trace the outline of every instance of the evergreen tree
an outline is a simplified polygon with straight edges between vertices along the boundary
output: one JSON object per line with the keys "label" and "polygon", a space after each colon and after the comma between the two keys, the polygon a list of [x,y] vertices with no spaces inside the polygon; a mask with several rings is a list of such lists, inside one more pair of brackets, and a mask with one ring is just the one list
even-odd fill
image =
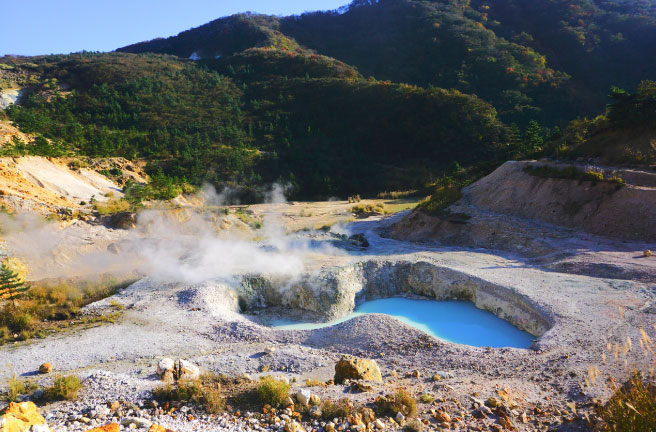
{"label": "evergreen tree", "polygon": [[25,282],[21,280],[18,274],[10,269],[4,262],[0,268],[0,298],[8,298],[12,303],[15,310],[16,308],[16,299],[23,293],[27,291],[29,287]]}
{"label": "evergreen tree", "polygon": [[544,142],[543,132],[542,128],[537,121],[531,120],[527,128],[525,135],[525,141],[526,147],[528,152],[532,152],[540,149]]}

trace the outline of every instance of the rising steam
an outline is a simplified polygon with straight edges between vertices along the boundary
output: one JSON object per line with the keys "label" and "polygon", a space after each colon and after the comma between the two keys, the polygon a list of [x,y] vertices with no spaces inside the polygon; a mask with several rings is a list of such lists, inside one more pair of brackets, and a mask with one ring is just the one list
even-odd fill
{"label": "rising steam", "polygon": [[[57,223],[48,223],[34,215],[2,216],[0,223],[6,243],[7,252],[24,260],[30,270],[30,279],[37,279],[107,273],[136,273],[160,282],[198,283],[206,280],[228,277],[235,274],[266,274],[293,277],[302,274],[307,256],[317,249],[308,242],[286,234],[278,215],[267,213],[262,228],[256,232],[260,238],[253,242],[253,235],[218,229],[225,216],[217,211],[201,211],[195,208],[171,211],[147,210],[139,214],[137,227],[133,230],[108,230],[101,226],[93,226],[77,221],[63,229]],[[225,206],[229,191],[218,192],[206,185],[201,191],[201,198],[207,206]],[[267,195],[267,203],[281,204],[285,202],[283,187],[275,184]],[[341,253],[335,248],[323,245],[321,252],[333,254]]]}

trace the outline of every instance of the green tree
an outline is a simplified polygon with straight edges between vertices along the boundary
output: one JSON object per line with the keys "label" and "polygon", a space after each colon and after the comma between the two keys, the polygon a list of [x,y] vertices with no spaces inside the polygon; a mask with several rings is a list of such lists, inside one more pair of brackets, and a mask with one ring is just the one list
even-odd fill
{"label": "green tree", "polygon": [[10,269],[4,262],[0,268],[0,298],[8,298],[12,303],[15,310],[16,308],[16,299],[30,288],[25,282],[21,280],[18,274]]}
{"label": "green tree", "polygon": [[532,152],[540,149],[544,142],[544,132],[542,128],[537,121],[531,120],[526,130],[525,137],[525,143],[527,152]]}

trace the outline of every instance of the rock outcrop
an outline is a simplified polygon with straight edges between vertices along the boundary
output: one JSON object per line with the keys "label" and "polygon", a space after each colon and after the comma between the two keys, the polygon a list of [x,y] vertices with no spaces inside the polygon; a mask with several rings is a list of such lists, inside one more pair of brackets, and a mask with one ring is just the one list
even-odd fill
{"label": "rock outcrop", "polygon": [[0,413],[0,432],[52,432],[41,415],[36,405],[32,402],[12,403]]}
{"label": "rock outcrop", "polygon": [[200,375],[200,370],[197,366],[190,362],[182,359],[175,360],[168,358],[164,358],[157,363],[156,372],[161,379],[166,381],[181,380],[190,380],[197,379]]}
{"label": "rock outcrop", "polygon": [[343,383],[345,379],[364,380],[382,383],[382,376],[379,368],[377,364],[374,360],[357,358],[349,356],[345,356],[335,365],[335,372],[334,381],[337,383]]}

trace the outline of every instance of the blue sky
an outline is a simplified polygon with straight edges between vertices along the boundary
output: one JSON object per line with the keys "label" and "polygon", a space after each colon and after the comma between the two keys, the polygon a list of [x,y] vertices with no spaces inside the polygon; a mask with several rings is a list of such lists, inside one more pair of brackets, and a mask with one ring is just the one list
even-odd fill
{"label": "blue sky", "polygon": [[201,25],[214,19],[236,13],[248,11],[276,15],[300,14],[306,11],[329,10],[348,4],[351,0],[5,0],[1,8],[3,19],[0,28],[0,54],[32,55],[75,52],[83,50],[92,51],[109,51],[136,42],[174,35],[184,30]]}

